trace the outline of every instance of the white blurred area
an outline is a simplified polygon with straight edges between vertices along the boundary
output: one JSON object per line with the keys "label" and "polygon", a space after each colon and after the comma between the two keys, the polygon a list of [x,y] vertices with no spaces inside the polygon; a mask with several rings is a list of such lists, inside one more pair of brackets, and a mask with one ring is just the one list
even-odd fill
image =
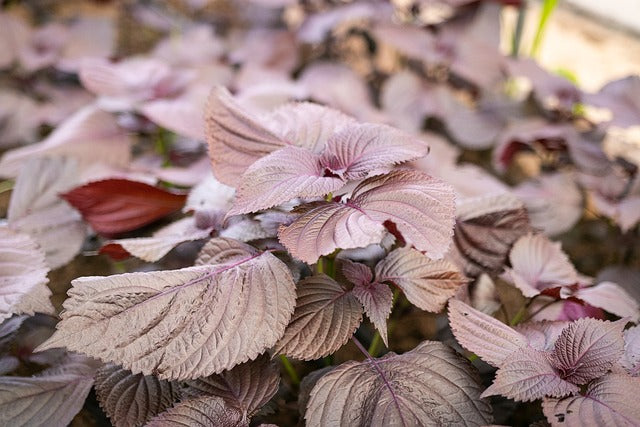
{"label": "white blurred area", "polygon": [[[595,92],[607,82],[633,74],[640,75],[640,0],[561,0],[549,20],[538,59],[543,66],[552,71],[562,70],[573,74],[577,79],[578,85],[586,91]],[[539,21],[540,2],[530,1],[521,48],[521,53],[528,54]],[[512,33],[517,17],[517,8],[506,7],[503,16],[502,50],[509,53]]]}

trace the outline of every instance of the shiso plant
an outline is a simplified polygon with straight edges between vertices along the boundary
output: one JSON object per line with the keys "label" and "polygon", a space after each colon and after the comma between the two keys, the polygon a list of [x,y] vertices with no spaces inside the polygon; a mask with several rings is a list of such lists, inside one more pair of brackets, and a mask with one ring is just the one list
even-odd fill
{"label": "shiso plant", "polygon": [[20,89],[0,92],[0,102],[21,107],[0,115],[0,194],[8,200],[0,232],[0,425],[22,426],[111,425],[120,426],[428,426],[539,425],[566,426],[640,426],[640,332],[638,234],[640,189],[637,152],[632,151],[633,127],[640,124],[640,79],[636,76],[614,81],[591,95],[526,58],[506,57],[498,50],[500,9],[521,2],[443,1],[405,6],[400,2],[308,2],[247,0],[218,8],[195,1],[127,4],[121,12],[166,36],[155,44],[128,53],[126,32],[118,49],[88,35],[95,26],[115,32],[110,18],[32,25],[10,9],[0,13],[0,37],[9,47],[0,59],[1,77]]}

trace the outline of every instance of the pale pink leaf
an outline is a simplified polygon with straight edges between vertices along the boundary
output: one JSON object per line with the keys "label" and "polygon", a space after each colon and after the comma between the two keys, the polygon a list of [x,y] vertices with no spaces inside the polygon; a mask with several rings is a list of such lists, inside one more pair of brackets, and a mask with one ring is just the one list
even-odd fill
{"label": "pale pink leaf", "polygon": [[206,127],[206,134],[214,176],[221,182],[234,187],[242,174],[255,161],[277,149],[287,145],[280,137],[255,118],[246,113],[225,88],[221,87],[215,87],[210,95],[205,115]]}
{"label": "pale pink leaf", "polygon": [[303,279],[297,285],[297,295],[295,312],[283,336],[274,348],[275,353],[283,354],[297,359],[306,360],[318,359],[333,353],[348,341],[361,323],[363,309],[357,298],[328,276],[322,274]]}
{"label": "pale pink leaf", "polygon": [[369,218],[380,223],[389,221],[395,224],[405,241],[413,245],[416,249],[426,252],[429,257],[436,259],[442,258],[450,244],[453,233],[454,213],[454,193],[452,188],[443,182],[421,172],[410,170],[395,170],[388,174],[368,179],[364,181],[354,190],[350,204],[360,207]]}
{"label": "pale pink leaf", "polygon": [[495,367],[501,366],[510,355],[527,346],[528,340],[524,335],[496,319],[470,307],[461,301],[453,299],[449,301],[449,323],[456,340],[466,349],[478,355],[481,359]]}
{"label": "pale pink leaf", "polygon": [[624,339],[625,343],[624,350],[624,354],[619,363],[628,371],[630,375],[635,377],[640,376],[640,326],[634,326],[624,331]]}
{"label": "pale pink leaf", "polygon": [[395,165],[422,157],[428,154],[430,146],[412,136],[385,125],[360,124],[348,126],[340,132],[335,134],[328,140],[326,148],[322,155],[322,165],[341,177],[348,180],[362,179],[368,176],[386,172]]}
{"label": "pale pink leaf", "polygon": [[41,372],[37,376],[28,377],[8,376],[0,377],[0,424],[10,426],[31,426],[35,427],[62,426],[67,426],[84,405],[85,399],[91,390],[95,368],[95,363],[83,356],[70,355],[59,365]]}
{"label": "pale pink leaf", "polygon": [[118,126],[115,116],[100,110],[96,106],[92,105],[80,109],[59,126],[41,142],[9,151],[0,159],[0,176],[12,178],[17,176],[22,165],[28,158],[47,155],[65,155],[77,159],[81,167],[96,162],[100,162],[119,167],[127,166],[130,160],[132,139],[124,130]]}
{"label": "pale pink leaf", "polygon": [[180,94],[189,81],[193,79],[193,72],[189,70],[176,71],[163,62],[153,58],[143,57],[133,57],[117,63],[113,63],[98,59],[88,59],[81,64],[79,72],[79,77],[84,87],[102,98],[98,101],[109,110],[121,111],[133,109],[141,102],[170,97],[174,97]]}
{"label": "pale pink leaf", "polygon": [[353,118],[337,110],[321,105],[307,102],[285,104],[266,116],[264,120],[271,129],[283,138],[286,144],[297,146],[318,153],[322,152],[331,136],[356,123]]}
{"label": "pale pink leaf", "polygon": [[137,109],[147,118],[154,123],[179,135],[201,141],[205,141],[205,122],[202,112],[205,108],[208,90],[210,86],[200,85],[186,91],[179,96],[170,98],[153,100],[144,103]]}
{"label": "pale pink leaf", "polygon": [[85,239],[87,231],[80,214],[58,195],[69,190],[78,184],[77,162],[73,158],[51,157],[28,158],[17,177],[15,186],[12,192],[7,217],[9,226],[13,229],[30,235],[45,252],[47,265],[53,270],[67,263],[79,252]]}
{"label": "pale pink leaf", "polygon": [[627,317],[636,322],[640,317],[640,308],[638,302],[626,291],[620,286],[613,282],[605,281],[594,286],[584,287],[577,290],[571,295],[580,299],[592,306],[601,308],[620,317]]}
{"label": "pale pink leaf", "polygon": [[278,235],[280,241],[294,257],[310,264],[315,263],[320,256],[329,254],[338,248],[345,249],[365,247],[371,244],[380,242],[384,235],[385,230],[383,226],[367,217],[367,215],[357,208],[344,204],[332,202],[322,202],[308,205],[304,205],[305,211],[289,225],[282,225],[279,229]]}
{"label": "pale pink leaf", "polygon": [[232,207],[235,195],[235,189],[217,180],[212,174],[208,174],[200,183],[191,189],[187,198],[183,211],[188,212],[192,211],[196,212],[200,211],[217,212],[223,215]]}
{"label": "pale pink leaf", "polygon": [[347,203],[326,202],[303,206],[304,213],[290,225],[281,227],[279,233],[280,241],[286,246],[293,256],[308,263],[313,263],[321,256],[333,252],[336,248],[347,249],[363,247],[373,243],[379,243],[384,230],[382,224],[392,223],[399,231],[406,242],[414,245],[417,249],[428,252],[429,256],[436,259],[442,257],[449,246],[453,220],[454,200],[453,190],[446,184],[421,172],[408,170],[396,170],[386,175],[369,178],[356,187]]}
{"label": "pale pink leaf", "polygon": [[530,346],[542,351],[548,351],[552,350],[557,339],[561,333],[569,324],[569,322],[561,320],[557,321],[546,321],[528,322],[515,326],[514,329],[526,337]]}
{"label": "pale pink leaf", "polygon": [[509,256],[512,268],[508,268],[502,277],[513,284],[522,292],[525,297],[533,297],[545,289],[559,286],[572,285],[578,282],[577,272],[567,256],[562,250],[560,242],[554,243],[542,235],[531,233],[522,237],[514,244]]}
{"label": "pale pink leaf", "polygon": [[132,255],[148,262],[153,262],[157,261],[166,255],[172,249],[182,243],[192,241],[208,238],[213,228],[209,227],[202,229],[197,227],[195,217],[186,217],[166,226],[155,232],[152,237],[147,237],[120,239],[109,242],[108,244],[118,245]]}
{"label": "pale pink leaf", "polygon": [[194,427],[249,427],[249,421],[244,419],[241,412],[226,405],[225,401],[221,398],[214,396],[202,396],[194,399],[188,399],[183,401],[152,419],[146,426],[151,427],[185,426]]}
{"label": "pale pink leaf", "polygon": [[342,187],[344,181],[338,177],[326,176],[319,156],[305,149],[297,147],[287,147],[274,152],[252,164],[241,177],[241,181],[237,190],[236,201],[228,215],[234,215],[264,210],[296,198],[308,198],[321,197]]}
{"label": "pale pink leaf", "polygon": [[18,233],[6,227],[0,227],[0,321],[10,317],[14,314],[27,314],[32,315],[37,312],[53,314],[55,311],[50,301],[51,292],[47,286],[48,281],[47,277],[48,269],[45,264],[45,258],[44,254],[34,241],[26,234]]}
{"label": "pale pink leaf", "polygon": [[543,412],[553,427],[594,427],[605,426],[628,427],[640,425],[640,406],[637,401],[640,390],[640,382],[637,378],[616,374],[609,374],[595,381],[589,385],[585,394],[567,397],[563,399],[544,399],[542,406]]}
{"label": "pale pink leaf", "polygon": [[196,266],[172,271],[139,272],[103,277],[87,277],[74,280],[64,305],[65,310],[53,336],[41,346],[39,350],[63,346],[103,360],[117,363],[135,373],[154,374],[164,379],[190,379],[221,372],[247,360],[253,359],[280,339],[292,315],[295,303],[294,284],[288,267],[269,252],[262,253],[245,244],[230,239],[216,238],[207,245]]}
{"label": "pale pink leaf", "polygon": [[400,288],[410,302],[424,310],[437,313],[443,309],[448,299],[454,296],[460,287],[468,281],[453,264],[443,260],[434,261],[416,250],[408,247],[403,247],[390,252],[384,259],[377,264],[375,270],[377,282],[391,282]]}
{"label": "pale pink leaf", "polygon": [[556,341],[551,359],[552,364],[564,379],[578,385],[584,384],[605,374],[623,354],[624,342],[622,332],[627,320],[615,322],[603,321],[590,318],[583,318],[569,324],[562,332]]}
{"label": "pale pink leaf", "polygon": [[458,206],[453,245],[450,254],[455,263],[462,268],[465,274],[474,277],[484,272],[496,273],[502,270],[512,245],[520,237],[529,231],[530,227],[524,206],[514,197],[508,194],[485,196],[465,200]]}
{"label": "pale pink leaf", "polygon": [[277,393],[280,382],[280,373],[276,364],[270,361],[268,356],[264,355],[255,360],[238,365],[231,370],[186,382],[187,387],[183,392],[186,397],[197,397],[202,395],[222,397],[228,406],[238,410],[246,417],[251,417],[271,399]]}
{"label": "pale pink leaf", "polygon": [[350,361],[339,366],[320,378],[312,390],[305,417],[308,426],[334,426],[351,425],[382,426],[410,426],[443,425],[477,426],[491,423],[491,406],[480,398],[480,387],[469,363],[440,342],[425,341],[412,350],[401,355],[390,353],[379,359],[367,359],[362,362]]}
{"label": "pale pink leaf", "polygon": [[572,229],[577,222],[582,216],[583,210],[583,200],[582,193],[576,184],[575,177],[567,173],[558,172],[553,174],[542,175],[537,179],[524,182],[514,189],[514,194],[525,204],[532,226],[537,229],[541,229],[546,235],[556,235]]}
{"label": "pale pink leaf", "polygon": [[362,77],[346,64],[328,61],[315,61],[304,69],[298,80],[309,92],[312,99],[355,117],[361,121],[372,122],[383,122],[385,118],[374,106],[370,89],[367,83]]}
{"label": "pale pink leaf", "polygon": [[517,401],[533,401],[547,396],[560,397],[578,392],[579,388],[575,385],[562,379],[550,363],[548,354],[529,347],[525,347],[517,350],[509,355],[501,365],[491,386],[484,391],[483,396],[501,395]]}
{"label": "pale pink leaf", "polygon": [[612,114],[611,125],[623,127],[628,127],[640,124],[640,104],[638,101],[640,94],[640,78],[634,74],[620,79],[612,81],[603,86],[597,94],[589,95],[586,96],[586,102],[601,108],[607,108]]}
{"label": "pale pink leaf", "polygon": [[98,401],[101,407],[109,417],[112,423],[119,427],[132,427],[141,426],[160,413],[173,406],[181,397],[178,383],[159,379],[151,375],[133,374],[129,371],[113,364],[106,364],[97,371],[95,379],[95,388]]}
{"label": "pale pink leaf", "polygon": [[178,67],[184,67],[204,65],[212,63],[220,56],[224,53],[224,48],[223,41],[216,36],[211,26],[204,24],[200,24],[186,29],[182,32],[170,34],[158,43],[154,48],[152,54],[154,57]]}
{"label": "pale pink leaf", "polygon": [[500,308],[501,304],[495,283],[489,275],[485,274],[481,274],[476,280],[470,290],[470,298],[471,306],[486,314],[490,315]]}

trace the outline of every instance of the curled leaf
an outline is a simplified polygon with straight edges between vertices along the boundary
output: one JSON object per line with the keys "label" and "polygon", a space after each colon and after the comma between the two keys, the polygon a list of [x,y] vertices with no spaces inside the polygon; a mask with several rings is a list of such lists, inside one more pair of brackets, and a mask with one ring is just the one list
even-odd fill
{"label": "curled leaf", "polygon": [[186,199],[185,195],[175,194],[153,186],[140,182],[123,179],[109,179],[92,182],[76,188],[62,195],[64,199],[77,209],[96,232],[111,235],[137,229],[182,208]]}
{"label": "curled leaf", "polygon": [[533,297],[545,289],[559,286],[575,284],[578,280],[577,272],[569,260],[567,255],[562,251],[560,243],[554,243],[542,235],[529,234],[519,239],[514,245],[509,255],[512,268],[507,269],[503,277],[520,289],[525,297]]}
{"label": "curled leaf", "polygon": [[484,272],[491,273],[496,273],[502,270],[512,245],[518,238],[527,233],[530,229],[527,215],[523,205],[514,197],[508,194],[484,196],[465,200],[458,206],[457,210],[454,237],[454,244],[450,253],[456,264],[460,266],[466,275],[474,277]]}

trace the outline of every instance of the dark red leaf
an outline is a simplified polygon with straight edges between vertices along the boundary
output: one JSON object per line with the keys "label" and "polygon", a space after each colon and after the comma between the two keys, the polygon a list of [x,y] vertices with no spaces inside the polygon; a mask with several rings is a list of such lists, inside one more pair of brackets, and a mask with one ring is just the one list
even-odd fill
{"label": "dark red leaf", "polygon": [[81,213],[85,221],[89,223],[98,234],[112,235],[137,229],[171,213],[180,209],[185,203],[186,195],[175,194],[144,183],[122,179],[107,179],[107,180],[92,182],[60,195]]}
{"label": "dark red leaf", "polygon": [[100,254],[107,255],[111,258],[116,261],[120,261],[128,258],[132,255],[118,243],[109,243],[102,246],[99,251]]}

